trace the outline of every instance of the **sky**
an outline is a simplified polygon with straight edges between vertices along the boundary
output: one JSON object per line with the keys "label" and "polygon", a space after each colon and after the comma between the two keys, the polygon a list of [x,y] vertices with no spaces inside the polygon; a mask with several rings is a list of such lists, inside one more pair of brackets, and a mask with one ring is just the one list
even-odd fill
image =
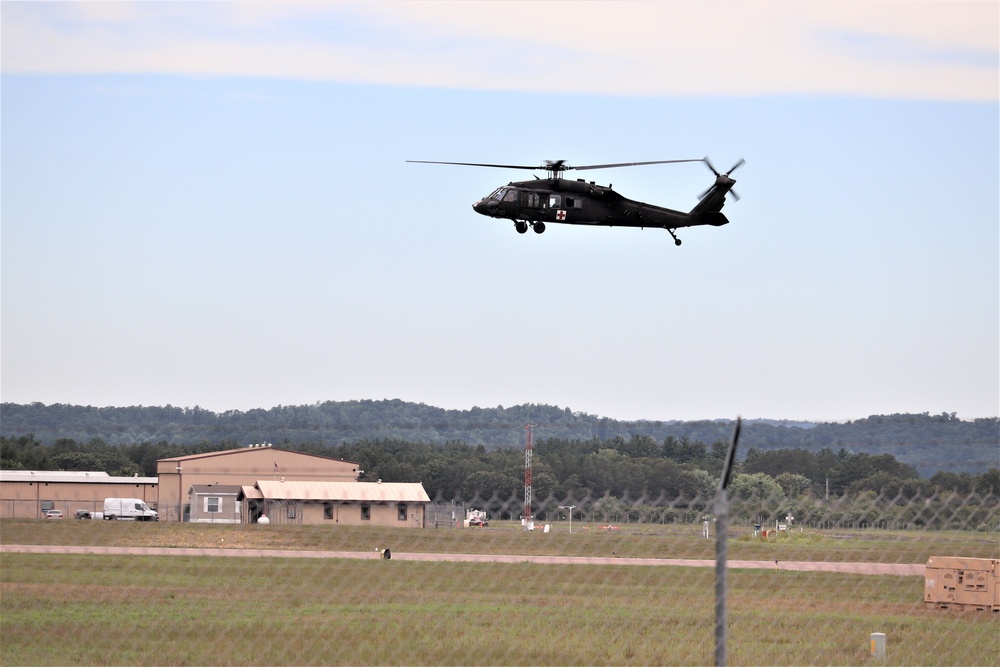
{"label": "sky", "polygon": [[[3,402],[107,406],[168,405],[224,411],[358,399],[401,399],[451,409],[543,403],[616,419],[687,420],[737,417],[843,422],[876,414],[954,412],[963,420],[1000,414],[1000,5],[995,2],[574,2],[44,3],[3,1],[0,8],[0,391]],[[745,158],[726,212],[729,226],[680,229],[681,248],[662,230],[549,225],[544,235],[515,233],[512,222],[477,216],[470,204],[527,171],[407,163],[424,160],[532,165],[563,158],[570,166],[705,157],[722,170]],[[586,177],[644,202],[688,211],[715,177],[700,163],[587,171]]]}

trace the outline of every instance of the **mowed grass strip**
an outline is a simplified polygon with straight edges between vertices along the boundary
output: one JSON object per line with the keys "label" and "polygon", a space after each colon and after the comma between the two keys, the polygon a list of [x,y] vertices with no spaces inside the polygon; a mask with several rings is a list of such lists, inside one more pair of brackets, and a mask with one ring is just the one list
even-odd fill
{"label": "mowed grass strip", "polygon": [[[3,544],[199,548],[296,549],[336,551],[370,551],[387,547],[400,552],[579,556],[584,557],[666,558],[714,559],[714,532],[711,539],[703,539],[700,524],[626,524],[611,532],[596,525],[574,522],[572,534],[567,523],[556,523],[548,535],[539,530],[527,534],[516,522],[495,522],[487,529],[412,529],[323,525],[229,525],[62,520],[58,521],[0,519],[0,540]],[[1000,546],[996,534],[970,531],[794,530],[777,538],[753,538],[751,527],[736,526],[730,531],[729,558],[738,560],[827,561],[925,564],[930,556],[958,555],[980,558],[1000,558]]]}
{"label": "mowed grass strip", "polygon": [[[714,662],[714,572],[709,568],[488,564],[340,559],[302,559],[0,554],[0,662],[4,665],[326,665],[700,665]],[[1000,614],[923,609],[923,578],[754,570],[730,571],[730,665],[869,664],[869,633],[886,632],[890,665],[996,665]]]}

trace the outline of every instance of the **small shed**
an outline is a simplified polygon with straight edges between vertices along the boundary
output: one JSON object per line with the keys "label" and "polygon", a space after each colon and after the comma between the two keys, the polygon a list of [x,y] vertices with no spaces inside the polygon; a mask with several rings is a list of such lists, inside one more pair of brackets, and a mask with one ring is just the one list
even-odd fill
{"label": "small shed", "polygon": [[190,521],[206,523],[241,523],[242,510],[241,503],[237,500],[242,487],[238,485],[208,485],[192,485],[189,491],[190,505]]}

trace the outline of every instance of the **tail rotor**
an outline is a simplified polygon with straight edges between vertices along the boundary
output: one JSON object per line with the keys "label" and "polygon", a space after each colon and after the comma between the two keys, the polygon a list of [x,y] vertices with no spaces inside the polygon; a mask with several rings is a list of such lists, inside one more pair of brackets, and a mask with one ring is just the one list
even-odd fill
{"label": "tail rotor", "polygon": [[733,173],[745,164],[745,159],[741,158],[725,173],[720,173],[711,162],[707,156],[702,160],[706,165],[716,176],[716,182],[710,187],[700,194],[698,198],[700,200],[704,198],[715,186],[729,186],[728,193],[732,195],[735,201],[739,201],[740,197],[736,191],[731,188],[736,181],[730,177]]}

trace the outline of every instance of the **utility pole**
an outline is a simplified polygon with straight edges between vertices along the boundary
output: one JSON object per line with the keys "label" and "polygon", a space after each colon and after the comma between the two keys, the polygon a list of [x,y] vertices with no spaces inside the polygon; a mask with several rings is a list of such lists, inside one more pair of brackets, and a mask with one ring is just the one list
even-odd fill
{"label": "utility pole", "polygon": [[525,531],[533,531],[532,501],[532,455],[533,447],[532,432],[533,424],[527,424],[526,428],[525,468],[524,499],[523,523]]}

